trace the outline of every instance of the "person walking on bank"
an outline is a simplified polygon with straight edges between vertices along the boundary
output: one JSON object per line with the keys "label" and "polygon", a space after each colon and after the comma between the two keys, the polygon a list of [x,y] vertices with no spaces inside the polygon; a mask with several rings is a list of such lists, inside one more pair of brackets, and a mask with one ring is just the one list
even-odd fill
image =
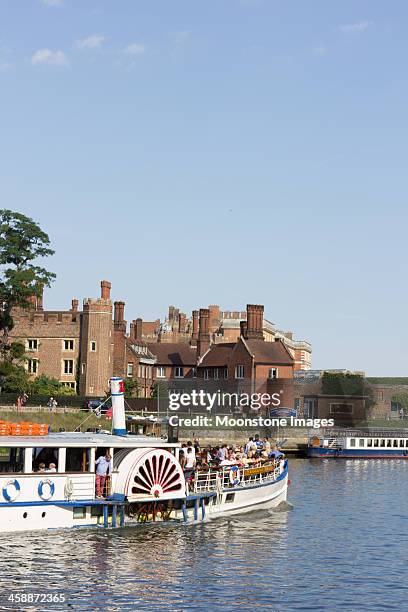
{"label": "person walking on bank", "polygon": [[103,494],[105,490],[106,479],[108,475],[110,475],[112,471],[111,455],[107,450],[105,456],[101,456],[95,461],[96,471],[96,497],[99,499],[103,498]]}

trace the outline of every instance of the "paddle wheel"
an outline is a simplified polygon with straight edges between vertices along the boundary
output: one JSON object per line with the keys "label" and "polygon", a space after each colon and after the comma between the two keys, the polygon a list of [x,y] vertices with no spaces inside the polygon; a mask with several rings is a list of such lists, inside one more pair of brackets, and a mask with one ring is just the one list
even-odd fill
{"label": "paddle wheel", "polygon": [[[184,498],[186,494],[184,474],[175,456],[165,449],[156,449],[148,448],[134,450],[130,452],[125,452],[119,457],[117,466],[118,474],[115,487],[115,493],[123,494],[130,503],[139,501],[145,504],[167,500]],[[165,506],[149,506],[149,514],[165,513]]]}
{"label": "paddle wheel", "polygon": [[128,508],[128,516],[135,519],[141,523],[163,521],[169,521],[173,507],[170,500],[170,502],[149,502],[138,504],[131,504]]}

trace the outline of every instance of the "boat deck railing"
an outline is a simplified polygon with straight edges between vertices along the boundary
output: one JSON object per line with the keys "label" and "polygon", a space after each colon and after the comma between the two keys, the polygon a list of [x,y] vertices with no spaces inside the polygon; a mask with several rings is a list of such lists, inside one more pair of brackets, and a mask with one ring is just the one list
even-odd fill
{"label": "boat deck railing", "polygon": [[371,428],[366,430],[350,429],[331,429],[323,429],[322,437],[333,439],[335,438],[356,437],[360,438],[365,437],[401,438],[405,438],[408,437],[408,429],[391,429]]}
{"label": "boat deck railing", "polygon": [[195,493],[211,491],[220,491],[227,488],[232,488],[238,486],[243,487],[258,484],[277,479],[281,472],[280,461],[276,461],[254,466],[239,467],[232,465],[224,466],[218,470],[210,469],[207,471],[198,471],[195,473],[193,489]]}

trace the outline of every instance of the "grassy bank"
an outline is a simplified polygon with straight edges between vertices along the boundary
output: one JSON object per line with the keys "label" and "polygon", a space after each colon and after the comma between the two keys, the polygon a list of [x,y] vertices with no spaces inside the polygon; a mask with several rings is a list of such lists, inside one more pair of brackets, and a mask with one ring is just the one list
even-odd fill
{"label": "grassy bank", "polygon": [[66,413],[38,412],[29,412],[14,411],[10,412],[0,412],[0,420],[11,422],[16,422],[27,421],[37,423],[45,423],[50,425],[52,431],[59,431],[60,428],[64,428],[68,431],[73,431],[76,427],[81,426],[82,431],[86,431],[87,428],[94,427],[100,427],[107,430],[111,430],[111,421],[102,417],[99,419],[94,416],[82,411],[77,413],[72,412]]}

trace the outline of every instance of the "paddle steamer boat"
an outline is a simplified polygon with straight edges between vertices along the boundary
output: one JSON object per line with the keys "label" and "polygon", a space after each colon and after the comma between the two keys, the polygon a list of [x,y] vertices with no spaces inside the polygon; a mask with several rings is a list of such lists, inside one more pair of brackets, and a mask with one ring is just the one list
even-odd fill
{"label": "paddle steamer boat", "polygon": [[[181,444],[158,437],[128,434],[126,427],[123,379],[111,378],[112,411],[112,433],[49,433],[45,430],[28,432],[23,428],[12,435],[1,435],[0,443],[0,532],[83,527],[115,527],[150,521],[178,521],[182,522],[203,520],[207,517],[238,513],[265,506],[273,508],[286,501],[288,480],[288,467],[286,459],[271,461],[259,467],[247,467],[227,466],[217,471],[196,472],[194,480],[187,484],[178,459]],[[112,466],[108,490],[103,500],[95,496],[95,460],[110,451]],[[40,458],[56,464],[56,472],[36,472]]]}

